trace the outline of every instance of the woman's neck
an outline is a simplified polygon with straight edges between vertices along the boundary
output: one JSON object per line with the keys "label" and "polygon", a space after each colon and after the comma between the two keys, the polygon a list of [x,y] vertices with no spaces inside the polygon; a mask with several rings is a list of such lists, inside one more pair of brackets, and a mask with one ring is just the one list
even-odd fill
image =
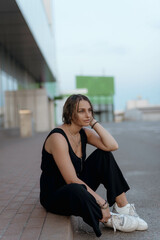
{"label": "woman's neck", "polygon": [[74,136],[78,134],[81,128],[81,127],[78,126],[73,123],[71,124],[63,124],[64,128],[72,135]]}

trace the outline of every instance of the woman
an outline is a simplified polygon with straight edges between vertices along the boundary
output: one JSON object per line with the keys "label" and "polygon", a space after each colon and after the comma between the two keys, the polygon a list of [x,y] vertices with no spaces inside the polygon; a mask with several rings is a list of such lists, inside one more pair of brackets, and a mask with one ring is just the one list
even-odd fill
{"label": "woman", "polygon": [[[63,124],[57,128],[52,130],[47,137],[44,143],[42,151],[42,161],[41,166],[42,172],[40,182],[40,201],[43,207],[48,211],[56,214],[81,216],[86,223],[92,226],[98,238],[101,234],[99,227],[99,222],[103,223],[107,226],[125,232],[130,232],[136,230],[145,230],[148,228],[147,223],[138,216],[133,205],[128,203],[125,193],[130,189],[120,170],[111,152],[118,149],[118,145],[115,139],[110,135],[108,131],[103,128],[99,122],[94,119],[93,108],[89,100],[86,96],[78,94],[79,95],[72,95],[67,99],[63,108]],[[98,187],[102,183],[107,191],[107,201],[95,192]],[[97,148],[86,160],[86,144],[91,144]],[[109,207],[113,206],[113,210],[111,213]]]}

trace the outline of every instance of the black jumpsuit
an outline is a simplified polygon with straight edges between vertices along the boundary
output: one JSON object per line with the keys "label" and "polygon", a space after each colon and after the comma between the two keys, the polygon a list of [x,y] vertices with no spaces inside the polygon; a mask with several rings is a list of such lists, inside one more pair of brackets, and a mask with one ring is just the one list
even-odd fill
{"label": "black jumpsuit", "polygon": [[115,202],[115,198],[122,193],[128,191],[129,187],[120,170],[111,152],[104,151],[97,148],[86,160],[86,151],[87,137],[83,128],[80,132],[82,148],[82,158],[77,157],[73,151],[68,139],[64,131],[59,128],[55,128],[50,132],[45,141],[43,146],[42,153],[42,161],[41,166],[42,172],[40,180],[40,201],[43,207],[48,211],[57,214],[70,216],[69,215],[81,216],[85,222],[91,226],[95,232],[96,236],[100,238],[101,234],[99,227],[99,220],[102,219],[102,215],[101,210],[95,199],[87,190],[85,185],[76,183],[66,184],[58,168],[52,155],[48,153],[45,149],[45,143],[47,139],[51,134],[58,133],[62,134],[65,138],[68,144],[69,150],[69,154],[77,175],[84,182],[91,188],[95,191],[102,182],[107,191],[107,199],[111,207]]}

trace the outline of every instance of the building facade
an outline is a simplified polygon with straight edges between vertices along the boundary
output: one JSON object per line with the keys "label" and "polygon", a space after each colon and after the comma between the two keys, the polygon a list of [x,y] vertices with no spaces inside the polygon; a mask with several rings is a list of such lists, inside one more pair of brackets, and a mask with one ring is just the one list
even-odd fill
{"label": "building facade", "polygon": [[[25,93],[30,90],[34,96],[34,89],[36,89],[35,93],[39,95],[43,92],[43,98],[46,91],[46,99],[48,100],[49,95],[48,86],[53,89],[53,93],[56,80],[56,70],[55,47],[54,24],[53,4],[51,0],[1,0],[0,3],[0,129],[6,126],[10,127],[9,122],[5,123],[5,113],[11,108],[11,104],[15,100],[15,93],[20,94],[18,92],[22,90],[25,96],[23,107],[27,108],[27,104],[30,94]],[[20,110],[19,106],[21,105],[17,97],[16,104],[16,111]],[[7,117],[13,118],[10,113]],[[7,92],[13,92],[14,94],[10,94]],[[12,123],[12,127],[17,126]],[[36,90],[40,89],[39,94]],[[55,93],[51,94],[53,98]],[[10,96],[9,102],[8,100],[8,96]],[[22,102],[23,95],[22,97],[20,101]],[[43,87],[44,91],[41,91]],[[12,121],[9,118],[8,121]]]}

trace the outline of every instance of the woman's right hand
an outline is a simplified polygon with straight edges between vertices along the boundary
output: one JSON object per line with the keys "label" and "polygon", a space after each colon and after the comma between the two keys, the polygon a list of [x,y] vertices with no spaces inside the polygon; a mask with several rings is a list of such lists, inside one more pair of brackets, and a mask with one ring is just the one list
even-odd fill
{"label": "woman's right hand", "polygon": [[90,121],[90,125],[91,127],[94,123],[95,122],[97,121],[92,117]]}
{"label": "woman's right hand", "polygon": [[111,216],[109,207],[105,209],[101,209],[102,213],[102,220],[101,218],[100,222],[104,223],[108,221]]}

